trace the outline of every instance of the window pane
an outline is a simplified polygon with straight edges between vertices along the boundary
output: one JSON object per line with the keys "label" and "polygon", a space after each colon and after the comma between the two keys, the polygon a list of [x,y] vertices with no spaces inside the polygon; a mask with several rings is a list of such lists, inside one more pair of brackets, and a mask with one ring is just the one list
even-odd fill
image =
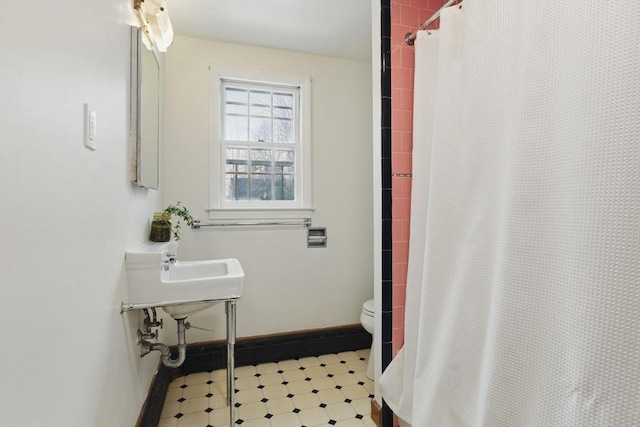
{"label": "window pane", "polygon": [[275,157],[276,161],[291,162],[295,161],[295,149],[284,149],[280,150],[280,149],[275,151]]}
{"label": "window pane", "polygon": [[248,157],[248,148],[246,147],[227,147],[226,151],[226,155],[227,159],[232,159],[245,160],[245,164]]}
{"label": "window pane", "polygon": [[225,87],[225,97],[226,101],[246,104],[248,99],[248,90],[244,89],[229,87]]}
{"label": "window pane", "polygon": [[283,143],[290,143],[294,142],[293,137],[293,121],[284,119],[273,119],[274,137],[274,142]]}
{"label": "window pane", "polygon": [[293,111],[291,108],[277,107],[274,106],[273,112],[273,116],[276,117],[293,119]]}
{"label": "window pane", "polygon": [[271,93],[268,91],[263,91],[251,90],[249,94],[249,99],[250,104],[254,105],[254,104],[266,106],[271,106]]}
{"label": "window pane", "polygon": [[250,117],[250,141],[268,142],[272,142],[271,133],[271,120],[263,118],[258,118]]}
{"label": "window pane", "polygon": [[241,173],[248,173],[248,165],[244,164],[239,164],[232,160],[227,160],[226,167],[226,172]]}
{"label": "window pane", "polygon": [[248,118],[246,117],[231,116],[225,115],[225,137],[227,140],[240,141],[247,141],[247,124]]}
{"label": "window pane", "polygon": [[272,149],[251,149],[251,173],[272,173]]}
{"label": "window pane", "polygon": [[248,200],[248,176],[243,174],[232,174],[226,173],[226,200]]}
{"label": "window pane", "polygon": [[274,93],[273,96],[273,105],[276,106],[293,108],[293,96],[292,94],[278,93]]}
{"label": "window pane", "polygon": [[251,105],[250,109],[250,113],[252,116],[256,116],[271,117],[271,107],[259,106]]}
{"label": "window pane", "polygon": [[226,150],[226,172],[241,172],[248,173],[248,149],[246,148],[228,147]]}
{"label": "window pane", "polygon": [[272,200],[272,175],[251,175],[251,200]]}
{"label": "window pane", "polygon": [[293,175],[277,175],[274,177],[275,181],[275,200],[295,200],[295,180]]}
{"label": "window pane", "polygon": [[228,114],[232,114],[247,115],[247,110],[248,112],[247,105],[245,104],[237,104],[227,103],[226,106],[226,113]]}
{"label": "window pane", "polygon": [[291,149],[292,150],[275,150],[275,173],[295,173],[295,150]]}

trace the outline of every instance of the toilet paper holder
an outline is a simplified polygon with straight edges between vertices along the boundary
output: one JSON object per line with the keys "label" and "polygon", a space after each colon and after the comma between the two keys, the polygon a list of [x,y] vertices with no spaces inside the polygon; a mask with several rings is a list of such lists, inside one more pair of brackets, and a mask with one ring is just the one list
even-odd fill
{"label": "toilet paper holder", "polygon": [[326,227],[309,227],[307,235],[307,248],[325,248],[327,245],[327,234]]}

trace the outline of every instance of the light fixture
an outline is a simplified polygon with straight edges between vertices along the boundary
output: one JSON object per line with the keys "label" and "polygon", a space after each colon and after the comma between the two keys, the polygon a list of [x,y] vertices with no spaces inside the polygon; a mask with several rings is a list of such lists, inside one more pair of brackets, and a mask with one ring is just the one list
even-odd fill
{"label": "light fixture", "polygon": [[[172,44],[174,35],[167,7],[164,0],[134,0],[134,8],[142,29],[147,36],[149,42],[157,47],[158,51],[162,52],[166,52],[168,47]],[[149,48],[152,46],[146,46]]]}

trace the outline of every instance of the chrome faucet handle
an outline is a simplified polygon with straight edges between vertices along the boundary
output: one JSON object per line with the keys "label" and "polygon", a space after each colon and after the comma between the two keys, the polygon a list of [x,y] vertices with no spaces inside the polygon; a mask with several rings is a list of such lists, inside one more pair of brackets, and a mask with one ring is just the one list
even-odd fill
{"label": "chrome faucet handle", "polygon": [[166,259],[162,261],[161,266],[161,270],[164,271],[169,271],[170,267],[170,265],[173,263],[168,259]]}
{"label": "chrome faucet handle", "polygon": [[173,252],[167,251],[165,255],[165,260],[171,263],[175,263],[176,261],[176,254]]}

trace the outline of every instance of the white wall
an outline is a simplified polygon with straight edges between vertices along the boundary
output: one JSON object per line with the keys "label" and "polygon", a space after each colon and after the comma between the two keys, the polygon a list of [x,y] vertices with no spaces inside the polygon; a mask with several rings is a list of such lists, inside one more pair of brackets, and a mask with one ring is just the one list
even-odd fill
{"label": "white wall", "polygon": [[[134,336],[139,320],[136,314],[119,315],[119,304],[126,293],[124,281],[124,250],[147,240],[149,218],[161,201],[157,192],[135,188],[129,183],[127,151],[128,127],[130,28],[127,23],[132,1],[126,0],[100,1],[1,1],[0,6],[0,196],[0,425],[72,427],[134,425],[158,360],[156,356],[139,358]],[[87,101],[97,112],[97,151],[91,152],[83,146],[83,105]]]}
{"label": "white wall", "polygon": [[[372,159],[371,64],[291,52],[215,42],[177,36],[166,57],[165,173],[164,178],[165,203],[183,202],[197,218],[205,220],[209,199],[210,112],[212,76],[209,70],[211,64],[308,75],[312,77],[312,126],[314,226],[328,227],[328,249],[307,249],[305,229],[265,229],[241,230],[219,229],[185,230],[178,258],[197,259],[236,257],[242,262],[246,275],[244,295],[238,304],[238,336],[248,336],[359,323],[362,302],[373,297]],[[193,325],[217,329],[215,334],[194,330],[188,331],[188,342],[204,341],[224,337],[224,311],[222,306],[194,315],[190,320]]]}

